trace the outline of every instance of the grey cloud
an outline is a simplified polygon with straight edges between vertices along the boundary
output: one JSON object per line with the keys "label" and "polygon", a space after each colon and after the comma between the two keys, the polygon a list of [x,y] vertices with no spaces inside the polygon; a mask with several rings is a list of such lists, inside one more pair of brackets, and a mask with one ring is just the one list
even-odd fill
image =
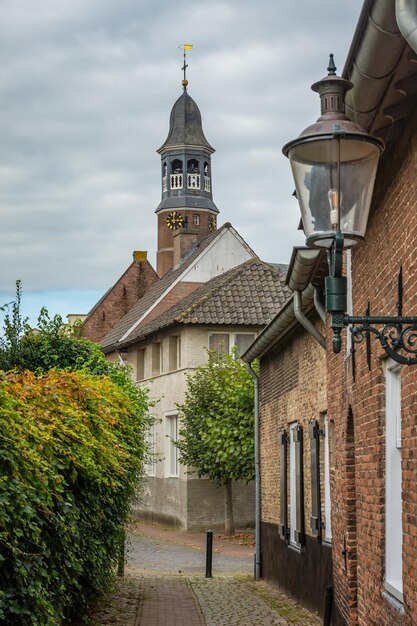
{"label": "grey cloud", "polygon": [[341,72],[361,6],[360,1],[334,3],[327,0],[290,2],[281,0],[225,0],[166,3],[145,0],[5,0],[2,5],[2,68],[0,76],[0,290],[12,292],[15,278],[22,278],[26,289],[106,289],[130,262],[132,249],[148,249],[151,261],[156,249],[156,220],[154,212],[160,198],[160,162],[156,151],[167,135],[170,109],[181,92],[181,42],[191,42],[195,46],[188,58],[189,91],[201,109],[206,136],[217,150],[213,157],[213,189],[221,223],[230,220],[262,258],[287,263],[292,245],[299,242],[297,204],[291,196],[293,186],[288,161],[281,155],[281,146],[318,117],[317,96],[309,91],[310,84],[325,74],[329,51],[334,53]]}

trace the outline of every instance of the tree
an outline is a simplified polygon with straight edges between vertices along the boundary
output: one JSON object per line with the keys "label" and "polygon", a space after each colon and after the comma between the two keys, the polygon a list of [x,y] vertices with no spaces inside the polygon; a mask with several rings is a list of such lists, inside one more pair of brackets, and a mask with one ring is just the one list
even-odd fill
{"label": "tree", "polygon": [[197,474],[199,478],[206,477],[225,487],[224,493],[225,511],[225,532],[229,535],[234,533],[232,498],[232,480],[242,480],[247,483],[254,479],[254,393],[253,382],[243,363],[236,358],[236,354],[228,354],[209,351],[209,358],[206,365],[198,367],[193,375],[188,376],[188,385],[184,403],[178,406],[181,419],[181,425],[177,444],[180,454],[180,461],[189,467],[189,472]]}
{"label": "tree", "polygon": [[148,410],[154,403],[149,399],[147,390],[136,386],[131,377],[129,368],[121,364],[107,361],[99,346],[77,336],[77,331],[64,325],[60,316],[50,317],[45,307],[41,310],[36,329],[31,328],[21,314],[22,285],[17,281],[15,301],[0,308],[4,315],[3,332],[0,336],[0,371],[0,398],[0,559],[0,624],[58,624],[63,616],[82,612],[98,592],[106,590],[114,578],[115,564],[119,561],[126,520],[149,454],[145,438],[152,420]]}

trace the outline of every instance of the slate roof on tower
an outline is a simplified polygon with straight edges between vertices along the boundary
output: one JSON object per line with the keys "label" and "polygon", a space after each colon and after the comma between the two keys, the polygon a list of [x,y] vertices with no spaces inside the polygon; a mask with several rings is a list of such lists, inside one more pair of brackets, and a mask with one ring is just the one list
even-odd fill
{"label": "slate roof on tower", "polygon": [[212,154],[215,150],[208,142],[203,132],[201,114],[197,105],[193,99],[189,96],[188,92],[184,89],[183,93],[177,100],[173,106],[170,117],[170,126],[167,138],[164,143],[156,152],[160,153],[167,148],[180,145],[205,147]]}

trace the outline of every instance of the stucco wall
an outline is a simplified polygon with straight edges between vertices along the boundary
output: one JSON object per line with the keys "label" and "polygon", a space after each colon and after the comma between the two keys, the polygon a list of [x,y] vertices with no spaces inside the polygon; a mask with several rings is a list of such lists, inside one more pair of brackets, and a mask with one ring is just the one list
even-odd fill
{"label": "stucco wall", "polygon": [[[246,329],[238,326],[216,327],[187,326],[174,328],[169,332],[162,333],[152,338],[163,345],[163,373],[150,378],[151,361],[149,357],[145,366],[145,380],[138,383],[149,389],[151,398],[157,402],[153,412],[157,419],[155,429],[156,458],[155,475],[146,479],[140,505],[135,511],[152,518],[179,525],[186,529],[197,528],[204,528],[208,525],[217,528],[222,528],[224,521],[223,491],[210,481],[197,479],[187,473],[187,469],[179,464],[179,477],[167,477],[167,452],[169,445],[167,434],[167,417],[177,411],[176,405],[184,402],[187,385],[187,374],[192,374],[197,366],[206,362],[209,332],[241,332]],[[236,484],[234,488],[235,521],[238,527],[254,526],[254,485]],[[181,369],[169,372],[169,336],[181,337]],[[137,349],[145,349],[148,358],[151,354],[151,343],[144,342],[135,347],[130,347],[127,357],[135,373]],[[247,327],[252,333],[257,331]]]}

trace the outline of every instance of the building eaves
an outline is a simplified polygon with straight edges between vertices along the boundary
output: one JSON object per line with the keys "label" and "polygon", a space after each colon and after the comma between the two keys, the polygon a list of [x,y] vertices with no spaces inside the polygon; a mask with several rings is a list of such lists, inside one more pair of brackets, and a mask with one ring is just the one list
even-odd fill
{"label": "building eaves", "polygon": [[203,285],[149,323],[139,327],[120,345],[129,345],[172,325],[184,324],[265,326],[291,295],[285,284],[285,274],[258,259],[254,258],[212,279]]}
{"label": "building eaves", "polygon": [[229,222],[227,222],[200,242],[191,255],[185,259],[176,267],[171,270],[160,279],[128,312],[100,342],[102,347],[105,352],[110,352],[119,347],[120,343],[130,340],[130,336],[150,312],[181,279],[192,267],[202,254],[208,250],[214,244],[215,240],[224,235],[226,230],[231,230],[254,257],[254,253]]}
{"label": "building eaves", "polygon": [[[291,292],[297,291],[301,292],[301,305],[304,312],[307,316],[314,308],[314,291],[323,287],[324,278],[328,273],[328,269],[325,250],[314,250],[304,247],[294,247],[285,281]],[[254,359],[258,358],[283,341],[300,323],[296,318],[294,303],[294,297],[290,297],[282,308],[262,331],[241,358],[247,363],[251,363]]]}
{"label": "building eaves", "polygon": [[417,97],[415,86],[417,82],[417,56],[401,33],[396,20],[396,2],[383,0],[366,0],[363,6],[342,75],[353,83],[353,87],[346,95],[346,114],[369,132],[381,138],[392,145],[400,136],[405,123],[411,112],[415,109]]}

